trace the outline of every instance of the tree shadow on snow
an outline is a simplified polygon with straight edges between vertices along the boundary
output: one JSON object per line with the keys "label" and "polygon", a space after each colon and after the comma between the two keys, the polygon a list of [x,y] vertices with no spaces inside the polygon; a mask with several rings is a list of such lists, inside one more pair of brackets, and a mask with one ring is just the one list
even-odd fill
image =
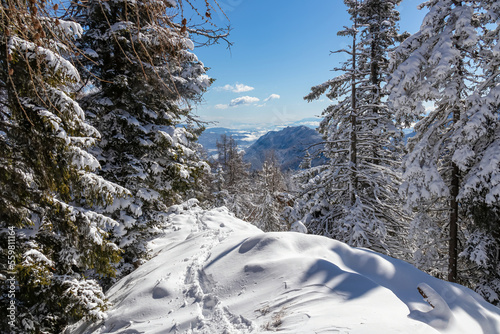
{"label": "tree shadow on snow", "polygon": [[344,297],[348,300],[356,299],[361,297],[370,291],[379,287],[379,286],[369,279],[359,274],[346,271],[341,269],[333,263],[323,259],[318,259],[301,278],[301,283],[310,283],[315,284],[319,283],[330,289],[332,293],[338,294]]}

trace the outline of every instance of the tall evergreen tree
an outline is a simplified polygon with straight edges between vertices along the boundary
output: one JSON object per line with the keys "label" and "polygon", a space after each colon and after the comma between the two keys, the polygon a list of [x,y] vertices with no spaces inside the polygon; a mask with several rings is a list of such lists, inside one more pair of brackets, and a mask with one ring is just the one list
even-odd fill
{"label": "tall evergreen tree", "polygon": [[477,64],[480,69],[480,81],[474,88],[473,92],[467,100],[467,110],[458,122],[452,140],[455,147],[453,159],[464,176],[457,199],[461,202],[464,214],[472,219],[464,248],[460,256],[473,264],[467,274],[468,285],[473,287],[490,302],[498,305],[500,300],[500,136],[500,7],[497,1],[477,1],[475,5],[476,17],[479,21],[480,32],[478,41]]}
{"label": "tall evergreen tree", "polygon": [[218,155],[217,159],[220,167],[218,170],[219,176],[223,181],[217,198],[222,199],[216,204],[225,206],[240,219],[249,219],[252,211],[250,196],[252,196],[250,189],[250,177],[248,169],[249,165],[243,162],[243,152],[240,152],[237,144],[233,137],[223,134],[217,142]]}
{"label": "tall evergreen tree", "polygon": [[201,160],[197,150],[196,138],[202,128],[196,128],[189,103],[197,100],[212,81],[206,76],[204,66],[192,52],[193,42],[189,39],[185,21],[175,24],[168,12],[176,13],[172,1],[134,1],[118,0],[114,1],[90,0],[83,5],[80,18],[86,30],[79,44],[83,54],[80,60],[84,67],[83,71],[92,89],[80,100],[92,124],[101,131],[103,138],[95,152],[103,166],[101,175],[129,189],[132,193],[130,200],[118,202],[104,209],[106,213],[123,223],[124,229],[114,231],[114,237],[125,250],[124,258],[127,265],[123,267],[125,273],[143,260],[147,254],[146,243],[149,238],[168,222],[164,213],[168,206],[192,194],[201,174],[207,170],[207,164]]}
{"label": "tall evergreen tree", "polygon": [[[108,232],[117,222],[99,214],[92,209],[97,204],[111,203],[113,198],[129,194],[125,189],[106,181],[92,173],[99,165],[97,159],[85,151],[100,137],[98,131],[86,123],[83,110],[73,99],[73,87],[81,80],[75,68],[65,57],[72,51],[72,38],[83,33],[79,24],[56,19],[45,1],[8,0],[1,2],[0,13],[0,204],[1,276],[3,282],[10,285],[15,280],[16,290],[2,289],[0,328],[11,333],[58,333],[69,322],[83,317],[100,318],[107,305],[101,287],[94,280],[86,278],[91,272],[106,276],[113,275],[113,263],[119,259],[119,248],[108,240]],[[8,307],[14,301],[15,319],[7,317]]]}
{"label": "tall evergreen tree", "polygon": [[[458,281],[458,240],[469,219],[462,198],[470,196],[469,191],[488,146],[494,143],[494,134],[498,121],[498,100],[494,103],[490,94],[495,94],[498,72],[498,64],[491,67],[486,60],[479,60],[485,55],[494,52],[495,32],[488,31],[487,24],[497,24],[498,8],[490,1],[469,1],[435,0],[426,2],[421,6],[430,8],[419,31],[406,40],[394,53],[394,74],[390,84],[392,105],[398,110],[397,117],[398,121],[407,125],[419,121],[415,127],[416,135],[409,142],[409,153],[404,162],[404,182],[401,190],[408,198],[408,206],[419,211],[418,217],[423,217],[448,233],[448,251],[444,255],[448,260],[447,270],[449,281]],[[479,192],[487,193],[484,179],[480,183]],[[432,102],[431,109],[427,114],[423,102]],[[485,197],[479,197],[478,206],[485,204]],[[446,225],[439,226],[439,221],[447,221]],[[478,70],[477,65],[483,68]]]}
{"label": "tall evergreen tree", "polygon": [[352,37],[352,48],[338,51],[347,53],[350,58],[337,70],[344,73],[337,77],[311,89],[311,93],[304,98],[310,102],[324,94],[335,103],[325,109],[319,131],[323,134],[326,145],[324,155],[329,158],[329,164],[304,172],[310,175],[303,189],[304,195],[298,203],[306,214],[304,220],[310,232],[326,235],[356,246],[368,247],[393,255],[404,256],[404,247],[398,238],[405,229],[405,217],[400,214],[398,199],[395,195],[400,177],[396,171],[402,148],[401,142],[402,134],[393,124],[393,113],[385,103],[385,83],[387,79],[387,54],[400,38],[396,28],[399,15],[395,8],[400,1],[360,0],[345,0],[353,25],[337,34]]}
{"label": "tall evergreen tree", "polygon": [[273,151],[269,151],[261,170],[256,174],[255,190],[252,202],[254,206],[252,217],[252,221],[264,231],[283,231],[288,229],[281,218],[281,215],[285,207],[286,195],[286,186],[284,176],[280,170],[280,166]]}

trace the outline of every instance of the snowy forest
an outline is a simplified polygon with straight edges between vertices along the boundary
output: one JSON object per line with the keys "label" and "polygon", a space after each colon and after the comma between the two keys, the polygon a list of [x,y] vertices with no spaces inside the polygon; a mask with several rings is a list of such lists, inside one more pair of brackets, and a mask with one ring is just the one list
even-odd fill
{"label": "snowy forest", "polygon": [[[206,127],[193,110],[213,82],[206,65],[195,54],[197,48],[216,43],[231,45],[230,28],[213,25],[212,17],[216,11],[225,15],[216,0],[77,0],[71,2],[52,0],[2,0],[0,27],[0,229],[1,331],[12,333],[61,333],[65,327],[82,319],[98,320],[111,305],[104,294],[117,282],[153,258],[149,243],[171,226],[169,208],[195,198],[203,209],[226,208],[233,216],[251,223],[265,232],[293,231],[327,237],[354,247],[362,247],[404,261],[433,276],[471,288],[494,306],[500,304],[500,2],[493,0],[428,0],[419,5],[428,11],[417,33],[400,32],[398,6],[406,0],[344,0],[338,4],[350,14],[350,26],[337,28],[350,47],[333,51],[346,54],[346,61],[335,65],[334,77],[303,93],[307,102],[326,97],[332,103],[324,110],[318,131],[323,137],[325,164],[311,166],[312,155],[307,154],[298,171],[283,171],[271,151],[261,169],[251,171],[233,137],[223,135],[217,142],[218,155],[210,158],[196,140]],[[198,22],[186,21],[184,11],[195,11]],[[15,321],[8,315],[10,306],[15,305]]]}

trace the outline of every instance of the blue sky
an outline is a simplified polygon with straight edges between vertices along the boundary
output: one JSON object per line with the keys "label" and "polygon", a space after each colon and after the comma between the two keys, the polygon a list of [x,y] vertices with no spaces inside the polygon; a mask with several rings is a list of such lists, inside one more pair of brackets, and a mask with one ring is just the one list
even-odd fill
{"label": "blue sky", "polygon": [[[351,24],[342,0],[287,1],[283,0],[218,0],[230,21],[218,13],[213,13],[213,22],[219,26],[230,25],[232,29],[229,40],[234,43],[230,51],[225,44],[196,48],[195,53],[205,66],[210,67],[209,76],[216,80],[204,97],[204,101],[196,107],[195,113],[204,121],[217,122],[217,126],[237,128],[249,125],[270,127],[320,115],[323,109],[329,104],[326,98],[310,103],[302,100],[312,86],[319,84],[335,76],[331,70],[347,58],[342,54],[330,54],[331,51],[347,47],[350,38],[337,36],[337,31]],[[412,33],[417,31],[427,10],[416,10],[422,0],[403,0],[399,8],[401,14],[400,29]]]}

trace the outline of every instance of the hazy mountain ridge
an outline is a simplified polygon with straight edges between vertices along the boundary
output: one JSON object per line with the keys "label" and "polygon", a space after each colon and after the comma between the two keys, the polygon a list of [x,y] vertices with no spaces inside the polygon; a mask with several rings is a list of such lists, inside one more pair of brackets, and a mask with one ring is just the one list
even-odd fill
{"label": "hazy mountain ridge", "polygon": [[321,164],[325,162],[325,158],[318,155],[323,146],[322,144],[323,140],[320,134],[307,126],[302,125],[300,126],[293,126],[285,128],[279,131],[270,131],[261,137],[247,149],[244,158],[246,162],[251,163],[252,170],[260,169],[262,165],[272,150],[283,170],[297,170],[308,150],[313,159],[312,164],[313,166]]}
{"label": "hazy mountain ridge", "polygon": [[213,155],[217,153],[217,148],[216,144],[220,139],[221,135],[232,136],[235,140],[239,148],[244,150],[253,144],[260,137],[269,130],[251,129],[233,129],[221,127],[211,128],[205,130],[199,137],[198,142],[202,145],[209,155]]}
{"label": "hazy mountain ridge", "polygon": [[318,126],[321,119],[316,117],[310,117],[312,118],[307,118],[284,125],[270,125],[266,123],[260,124],[235,124],[233,128],[221,127],[217,127],[207,128],[199,137],[198,142],[203,146],[205,150],[210,156],[217,153],[217,148],[216,144],[218,140],[220,140],[221,135],[225,134],[233,137],[241,150],[246,150],[262,136],[266,134],[270,131],[279,131],[284,128],[289,126],[293,127],[304,126],[314,129]]}

